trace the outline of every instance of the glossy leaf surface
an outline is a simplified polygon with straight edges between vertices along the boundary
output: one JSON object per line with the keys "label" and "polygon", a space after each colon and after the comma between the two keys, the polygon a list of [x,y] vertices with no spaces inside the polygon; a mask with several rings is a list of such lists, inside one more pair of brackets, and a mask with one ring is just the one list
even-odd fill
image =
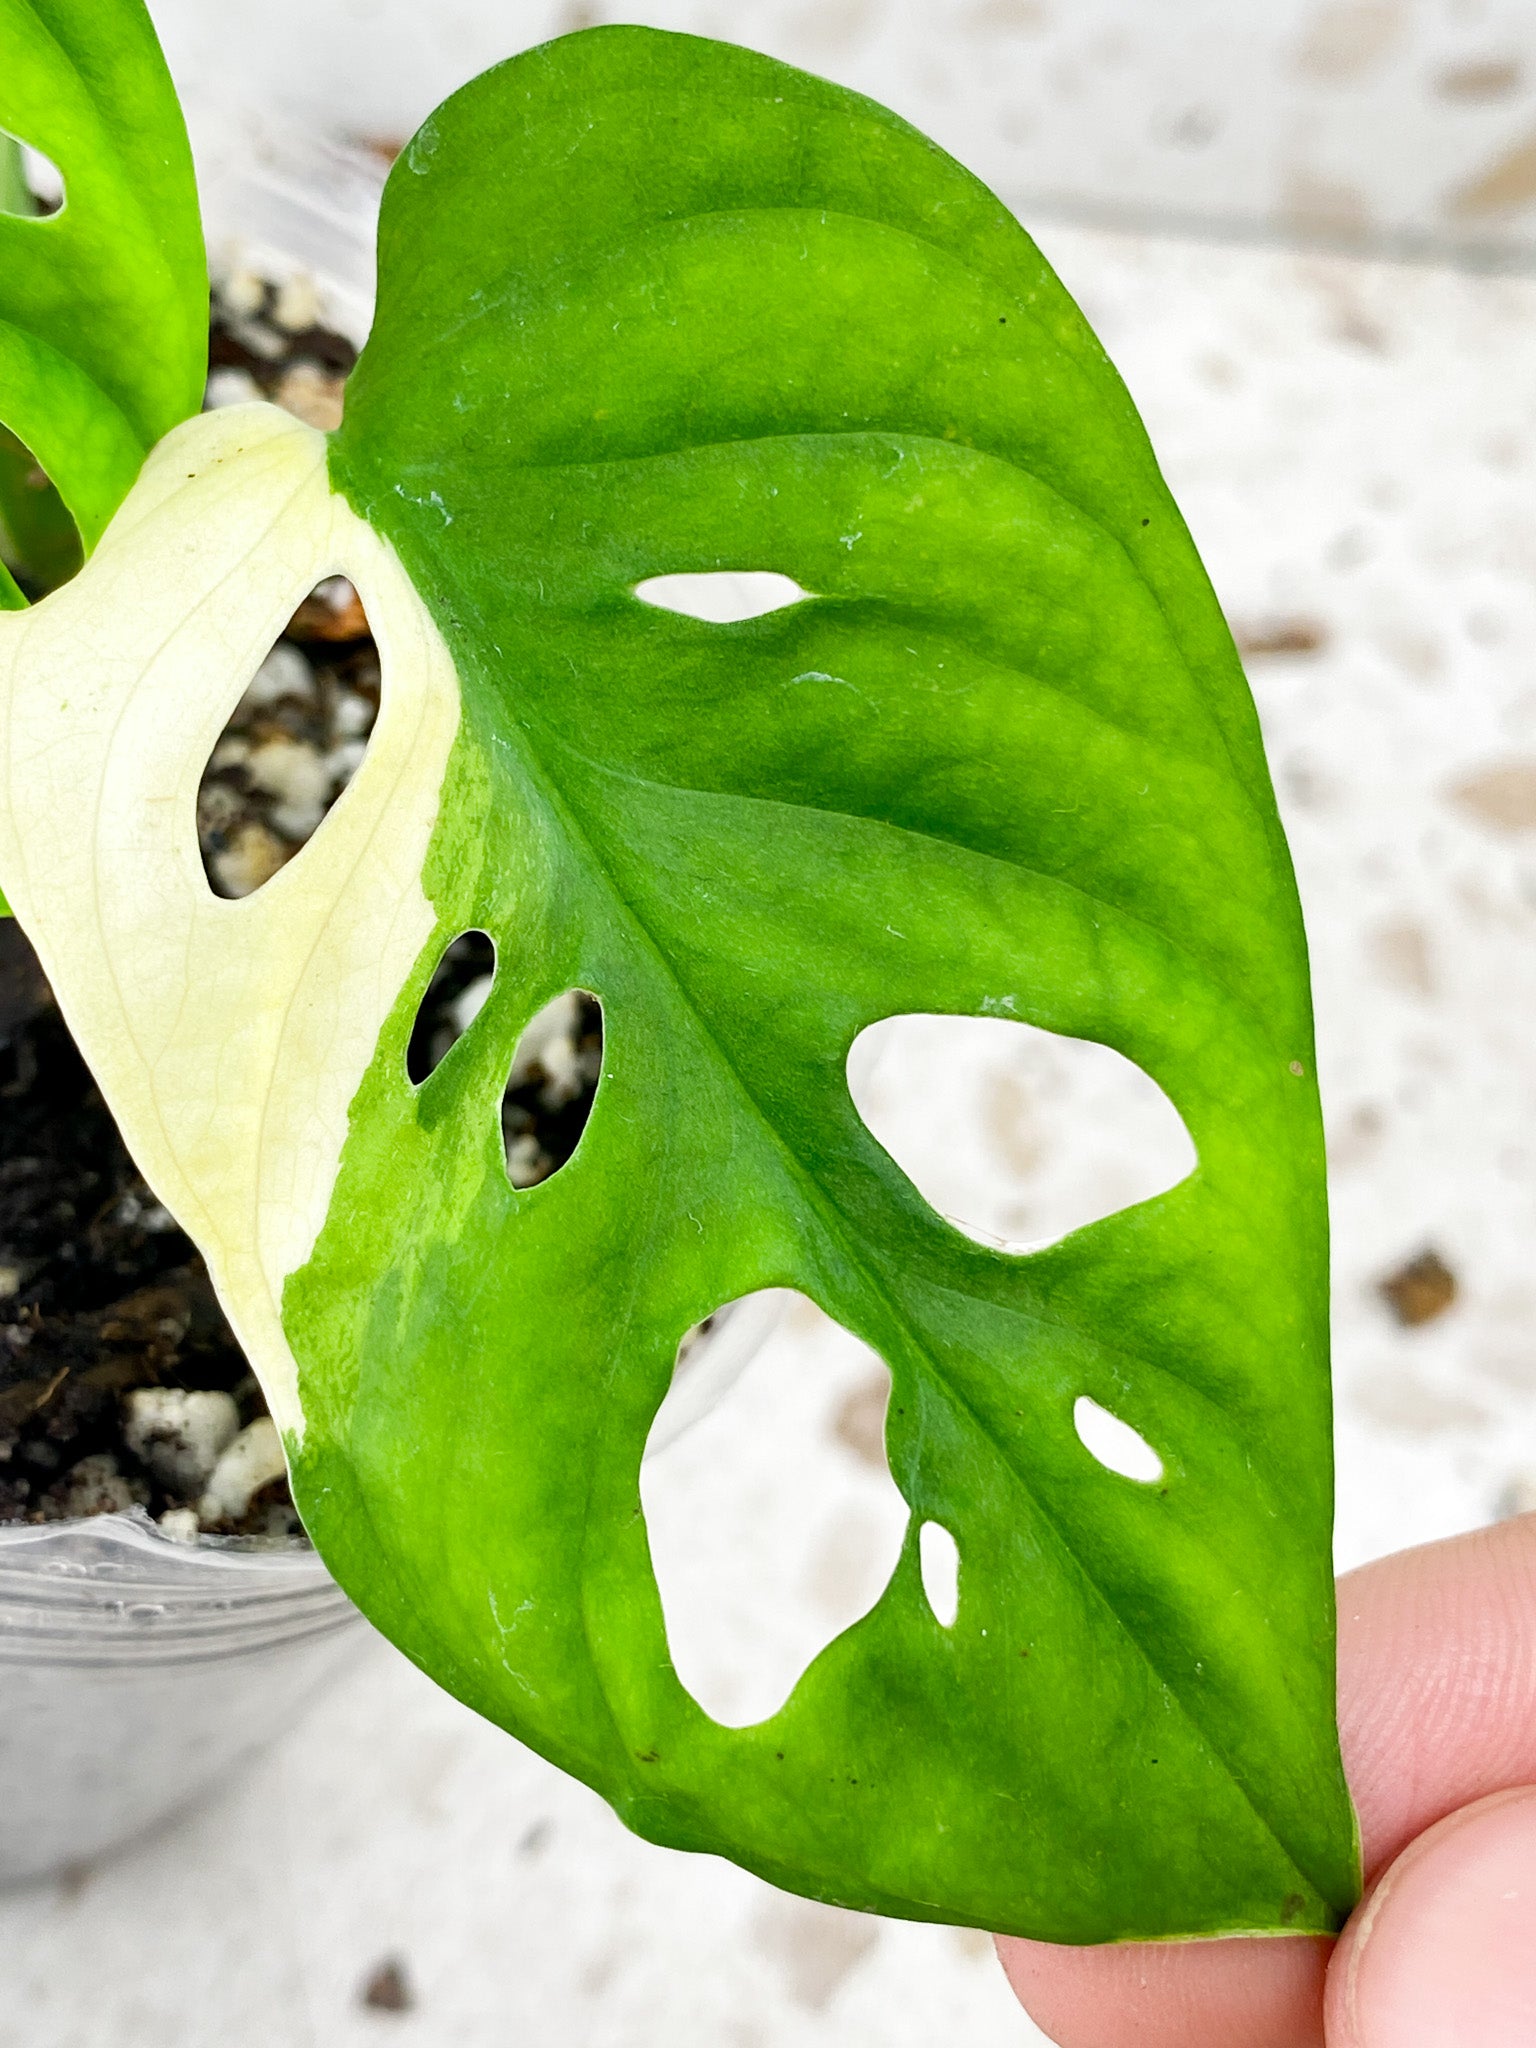
{"label": "glossy leaf surface", "polygon": [[[879,107],[739,49],[625,28],[566,38],[494,71],[445,105],[404,153],[385,196],[378,319],[328,460],[319,438],[261,407],[188,424],[164,445],[77,583],[0,629],[0,778],[0,873],[147,1174],[205,1248],[286,1434],[298,1503],[328,1562],[374,1620],[449,1689],[599,1789],[639,1831],[839,1903],[1066,1940],[1335,1927],[1357,1894],[1358,1860],[1334,1731],[1325,1203],[1303,933],[1250,700],[1220,614],[1122,386],[1031,241],[974,179]],[[880,1603],[817,1658],[779,1714],[745,1730],[711,1722],[674,1676],[640,1510],[639,1462],[684,1331],[724,1301],[775,1284],[802,1289],[890,1364],[889,1459],[913,1517]],[[977,1245],[934,1214],[855,1114],[844,1061],[867,1024],[906,1011],[999,1015],[1114,1046],[1156,1079],[1186,1121],[1200,1164],[1177,1188],[1025,1257]],[[355,575],[384,657],[382,718],[361,771],[311,844],[255,898],[218,902],[202,882],[191,818],[207,750],[297,597],[333,570]],[[602,1001],[605,1073],[574,1157],[542,1187],[511,1188],[498,1103],[522,1029],[549,999],[579,986]],[[415,1009],[445,946],[469,929],[495,938],[497,979],[475,1021],[419,1089],[405,1073]],[[719,571],[782,575],[808,597],[721,624],[637,599],[651,578]],[[1073,1422],[1084,1398],[1134,1430],[1162,1467],[1146,1484],[1097,1463]],[[946,1627],[923,1595],[920,1530],[932,1522],[958,1546],[958,1608]]]}
{"label": "glossy leaf surface", "polygon": [[[372,1615],[448,1686],[602,1789],[637,1828],[844,1902],[1071,1938],[1333,1924],[1355,1896],[1355,1849],[1333,1732],[1325,1218],[1303,936],[1252,709],[1219,613],[1121,385],[1032,244],[984,189],[881,109],[738,49],[623,29],[564,40],[487,75],[434,115],[394,170],[383,214],[379,314],[331,461],[339,486],[396,547],[454,654],[465,713],[425,878],[440,932],[491,931],[502,971],[476,1027],[417,1097],[404,1083],[401,1053],[432,950],[406,988],[359,1101],[329,1226],[287,1296],[308,1424],[296,1479],[317,1540]],[[751,1731],[720,1730],[683,1693],[670,1667],[636,1494],[639,1457],[682,1330],[723,1300],[774,1283],[801,1288],[882,1353],[896,1378],[888,1445],[913,1532],[881,1605],[818,1659],[781,1715]],[[1117,1046],[1167,1089],[1197,1141],[1200,1171],[1176,1191],[1025,1260],[970,1245],[927,1209],[852,1112],[843,1058],[866,1023],[901,1009],[1006,1014]],[[574,984],[601,996],[611,1051],[583,1146],[557,1182],[519,1196],[499,1169],[493,1105],[517,1032],[548,997]],[[714,626],[637,603],[642,579],[718,569],[782,572],[815,598],[753,621]],[[1166,1483],[1143,1488],[1094,1464],[1071,1423],[1084,1393],[1133,1424],[1162,1456]],[[961,1558],[957,1624],[940,1629],[921,1595],[915,1532],[929,1518],[954,1534]]]}

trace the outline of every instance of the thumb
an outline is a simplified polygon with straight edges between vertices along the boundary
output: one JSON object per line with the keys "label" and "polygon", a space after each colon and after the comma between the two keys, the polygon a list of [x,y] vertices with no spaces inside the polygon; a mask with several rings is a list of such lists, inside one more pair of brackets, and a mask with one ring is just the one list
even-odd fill
{"label": "thumb", "polygon": [[1327,2040],[1335,2048],[1530,2048],[1536,2041],[1536,1786],[1499,1792],[1453,1813],[1427,1830],[1393,1862],[1352,1920],[1329,1965],[1327,1994]]}

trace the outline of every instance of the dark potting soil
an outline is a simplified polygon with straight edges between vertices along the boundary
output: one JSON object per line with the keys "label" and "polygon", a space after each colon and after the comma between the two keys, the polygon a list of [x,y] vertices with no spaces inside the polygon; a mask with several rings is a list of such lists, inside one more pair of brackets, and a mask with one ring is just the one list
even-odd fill
{"label": "dark potting soil", "polygon": [[[223,1443],[233,1430],[267,1430],[262,1393],[219,1306],[201,1256],[140,1176],[62,1019],[32,949],[14,920],[0,920],[0,1521],[49,1522],[140,1505],[183,1538],[204,1532],[280,1538],[300,1533],[284,1477],[274,1477],[230,1513],[227,1493],[205,1492],[208,1458],[167,1455],[164,1435],[144,1428],[145,1403],[212,1393]],[[198,839],[211,887],[226,898],[252,894],[306,843],[361,762],[379,705],[379,657],[356,592],[343,578],[331,578],[306,599],[241,701],[213,752],[198,794]],[[335,426],[353,346],[320,324],[302,279],[282,287],[245,275],[216,288],[211,317],[209,404],[269,396],[319,427]],[[575,991],[537,1019],[519,1049],[502,1107],[509,1177],[517,1187],[543,1180],[570,1156],[587,1118],[601,1065],[601,1009]],[[434,975],[411,1039],[410,1076],[422,1080],[471,1020],[494,969],[490,941],[475,933],[453,943]]]}
{"label": "dark potting soil", "polygon": [[[122,1432],[123,1399],[132,1389],[155,1386],[222,1390],[234,1396],[242,1425],[264,1411],[260,1392],[219,1308],[201,1258],[140,1177],[61,1018],[30,946],[14,920],[0,921],[0,1520],[48,1521],[142,1504],[154,1515],[196,1504],[169,1490],[127,1449]],[[290,1519],[281,1483],[251,1502],[241,1533],[284,1533]]]}
{"label": "dark potting soil", "polygon": [[[242,1428],[266,1413],[260,1389],[220,1308],[200,1255],[140,1176],[61,1017],[32,949],[14,919],[0,920],[0,1521],[50,1521],[143,1505],[153,1517],[176,1513],[181,1534],[192,1535],[204,1484],[169,1484],[164,1458],[136,1456],[123,1431],[135,1389],[216,1390],[232,1397]],[[516,1074],[502,1104],[511,1178],[520,1186],[548,1176],[573,1150],[592,1100],[601,1060],[600,1012],[582,997],[538,1058]],[[463,999],[482,963],[471,942],[450,947],[423,1004],[413,1036],[418,1060],[433,1065],[463,1029]],[[281,1537],[299,1533],[284,1478],[275,1478],[233,1519],[205,1513],[198,1526],[215,1533]]]}

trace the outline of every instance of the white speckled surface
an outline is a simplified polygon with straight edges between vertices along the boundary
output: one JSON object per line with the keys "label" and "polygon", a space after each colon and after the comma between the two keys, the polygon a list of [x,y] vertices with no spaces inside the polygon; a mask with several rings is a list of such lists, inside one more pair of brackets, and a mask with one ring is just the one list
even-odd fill
{"label": "white speckled surface", "polygon": [[1178,216],[1236,230],[1461,245],[1529,261],[1536,245],[1536,15],[1525,0],[1123,0],[563,0],[263,0],[261,7],[217,8],[202,0],[150,0],[177,75],[194,99],[194,134],[211,144],[220,109],[284,107],[356,133],[404,138],[450,89],[517,49],[573,28],[624,21],[735,39],[873,94],[919,125],[1010,197],[1150,220]]}
{"label": "white speckled surface", "polygon": [[[1341,1561],[1486,1520],[1506,1498],[1536,1499],[1536,769],[1536,282],[1047,225],[1041,238],[1128,377],[1232,617],[1254,632],[1305,622],[1322,640],[1315,652],[1254,658],[1252,671],[1302,885],[1315,956],[1321,1068],[1334,1157]],[[727,1866],[652,1849],[627,1836],[598,1801],[471,1718],[383,1646],[222,1803],[76,1883],[0,1899],[0,2047],[345,2048],[387,2040],[433,2048],[800,2048],[854,2042],[996,2048],[1036,2040],[976,1936],[851,1919],[787,1901]],[[871,1368],[852,1345],[794,1316],[724,1409],[670,1453],[657,1550],[683,1566],[671,1595],[680,1633],[735,1587],[736,1618],[696,1668],[744,1702],[865,1601],[891,1539],[890,1499],[856,1444]],[[1402,199],[1403,219],[1440,220],[1429,201],[1532,116],[1523,90],[1467,108],[1458,158],[1412,128],[1442,47],[1495,56],[1529,11],[1424,8],[1409,42],[1392,7],[1273,9],[1285,34],[1384,39],[1352,74],[1293,87],[1319,174]],[[927,10],[971,22],[965,42],[938,50],[911,12],[828,3],[742,9],[773,47],[885,93],[987,168],[1003,114],[973,124],[967,93],[1006,99],[1032,64],[1030,0]],[[1107,1192],[1152,1155],[1155,1118],[1123,1146],[1082,1145],[1070,1080],[1045,1097],[1039,1075],[1002,1057],[950,1085],[951,1116],[972,1087],[991,1120],[976,1138],[977,1202],[1027,1218]],[[1104,197],[1103,164],[1152,204],[1273,218],[1282,179],[1203,171],[1189,192],[1158,181],[1142,143],[1165,91],[1121,7],[1119,34],[1132,39],[1119,101],[1088,93],[1080,160],[1053,176],[1007,179]],[[423,10],[390,55],[354,41],[361,127],[435,92],[488,55],[485,9]],[[1433,1244],[1462,1282],[1458,1304],[1422,1330],[1399,1329],[1374,1289],[1382,1274]],[[363,1977],[388,1954],[402,1958],[418,2002],[404,2015],[367,2012],[356,2001]],[[310,7],[321,73],[336,73],[334,20],[405,33],[389,8]],[[1393,81],[1418,185],[1396,183],[1376,108]],[[188,0],[155,8],[195,57],[212,33]],[[1271,135],[1293,67],[1258,79],[1252,120]],[[1220,76],[1245,113],[1252,85],[1227,50]],[[524,41],[554,25],[553,7],[515,9]],[[1094,3],[1073,18],[1107,37],[1118,10]],[[1011,70],[975,54],[1006,27]],[[1208,10],[1180,11],[1191,36]]]}
{"label": "white speckled surface", "polygon": [[[1536,994],[1536,400],[1529,369],[1536,295],[1532,281],[1076,234],[1044,238],[1131,383],[1231,618],[1250,625],[1304,618],[1325,636],[1318,653],[1249,662],[1312,937],[1322,1085],[1333,1163],[1341,1563],[1479,1522],[1536,1473],[1536,1076],[1529,1025]],[[1438,1248],[1462,1282],[1462,1300],[1437,1322],[1405,1332],[1388,1315],[1374,1282],[1428,1244]]]}
{"label": "white speckled surface", "polygon": [[[940,1928],[890,1926],[789,1900],[723,1863],[658,1851],[628,1835],[597,1798],[468,1714],[380,1643],[373,1657],[225,1800],[71,1886],[51,1886],[0,1898],[0,2042],[33,2048],[476,2048],[818,2048],[838,2042],[1012,2044],[1036,2039],[1013,2003],[984,1938]],[[357,2002],[362,1982],[389,1955],[400,1958],[418,2002],[405,2014],[370,2012]]]}

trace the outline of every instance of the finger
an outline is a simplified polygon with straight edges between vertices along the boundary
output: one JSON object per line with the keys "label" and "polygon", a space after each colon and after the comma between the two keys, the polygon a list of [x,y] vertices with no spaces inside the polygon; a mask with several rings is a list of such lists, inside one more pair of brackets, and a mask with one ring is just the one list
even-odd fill
{"label": "finger", "polygon": [[1003,1938],[997,1944],[1002,1965],[1020,2002],[1051,2041],[1069,2048],[1185,2048],[1197,2043],[1223,2048],[1321,2048],[1325,1972],[1330,1944],[1317,1939],[1233,1939],[1197,1944],[1136,1943],[1077,1949]]}
{"label": "finger", "polygon": [[1486,1797],[1442,1820],[1412,1843],[1388,1870],[1339,1943],[1328,1977],[1328,2042],[1335,2048],[1455,2048],[1466,2042],[1481,2048],[1528,2048],[1536,2039],[1536,1786]]}
{"label": "finger", "polygon": [[[1413,1837],[1448,1813],[1497,1791],[1536,1782],[1536,1516],[1527,1515],[1466,1536],[1395,1555],[1345,1576],[1339,1587],[1340,1729],[1346,1768],[1359,1812],[1368,1877],[1392,1860]],[[1271,1939],[1081,1950],[1004,1940],[998,1949],[1019,1997],[1045,2031],[1064,2048],[1186,2048],[1202,2027],[1234,2048],[1316,2048],[1321,2041],[1321,1955],[1317,1943]]]}
{"label": "finger", "polygon": [[1497,1791],[1536,1782],[1536,1515],[1525,1515],[1474,1533],[1393,1556],[1347,1576],[1340,1584],[1340,1723],[1346,1766],[1361,1823],[1368,1879],[1397,1857],[1406,1844],[1446,1814]]}

